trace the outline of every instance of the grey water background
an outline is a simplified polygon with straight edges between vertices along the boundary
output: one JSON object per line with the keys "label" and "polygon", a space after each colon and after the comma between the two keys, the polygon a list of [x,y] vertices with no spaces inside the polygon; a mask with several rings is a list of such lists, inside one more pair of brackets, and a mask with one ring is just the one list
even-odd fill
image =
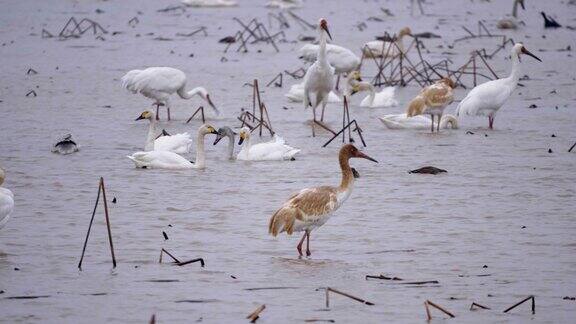
{"label": "grey water background", "polygon": [[[526,25],[515,31],[499,32],[495,21],[511,11],[512,1],[427,1],[424,8],[428,15],[412,17],[408,1],[310,1],[294,12],[313,23],[320,17],[327,17],[335,43],[359,52],[362,43],[409,25],[414,33],[431,31],[443,37],[425,41],[429,60],[451,59],[456,67],[463,64],[475,48],[495,49],[499,40],[484,38],[449,44],[466,34],[460,26],[475,30],[477,20],[484,20],[493,34],[503,33],[523,43],[544,61],[539,63],[526,56],[522,61],[523,74],[528,75],[496,118],[494,131],[486,130],[486,118],[461,118],[461,128],[432,135],[425,131],[390,131],[376,117],[390,113],[402,113],[407,102],[421,89],[415,83],[397,90],[398,108],[364,109],[357,106],[364,94],[353,97],[351,113],[365,131],[368,154],[381,161],[377,164],[358,159],[351,162],[361,175],[349,200],[326,225],[312,234],[312,258],[298,259],[295,248],[299,237],[268,237],[267,220],[289,195],[304,187],[338,183],[337,142],[321,149],[328,136],[310,137],[309,112],[283,98],[294,80],[285,75],[283,88],[261,86],[274,128],[291,145],[303,150],[295,162],[230,162],[225,159],[226,143],[214,147],[207,136],[207,170],[168,171],[135,169],[125,156],[143,148],[148,125],[133,120],[145,109],[151,109],[149,100],[121,89],[119,79],[128,70],[150,66],[172,66],[188,74],[190,88],[203,84],[224,115],[207,121],[215,126],[238,126],[239,109],[251,107],[251,88],[242,85],[257,78],[263,86],[281,71],[302,67],[296,52],[304,43],[295,41],[299,35],[317,36],[315,31],[302,29],[293,20],[278,53],[269,45],[250,45],[248,53],[223,52],[225,46],[216,41],[240,29],[233,16],[246,21],[255,17],[269,26],[264,1],[241,1],[237,8],[156,12],[178,2],[146,1],[4,1],[0,13],[2,76],[0,80],[0,164],[8,171],[5,186],[14,192],[16,205],[12,220],[0,232],[0,319],[7,323],[64,322],[145,322],[155,313],[159,322],[190,322],[221,323],[240,322],[261,303],[267,306],[258,323],[302,322],[307,319],[332,319],[338,322],[425,322],[424,300],[429,299],[456,313],[458,323],[514,322],[567,323],[576,317],[576,302],[561,298],[576,295],[575,153],[566,153],[576,139],[574,30],[544,30],[539,10],[555,15],[563,25],[576,26],[576,7],[564,1],[526,1],[527,10],[519,13]],[[117,204],[109,204],[118,268],[111,269],[103,211],[99,207],[82,272],[76,269],[101,175],[105,178],[109,200],[116,196]],[[43,28],[56,35],[71,16],[94,19],[109,31],[102,41],[89,34],[65,41],[40,38]],[[169,132],[196,131],[201,122],[183,123],[202,101],[173,99],[172,122],[160,122]],[[53,139],[70,131],[81,145],[81,151],[68,157],[50,153]],[[332,297],[330,311],[324,310],[324,292],[316,288],[330,286],[376,303],[369,307],[340,296]],[[161,247],[183,260],[204,257],[205,269],[196,264],[179,267],[157,262]],[[367,274],[381,274],[412,280],[438,280],[440,284],[414,287],[393,282],[363,279]],[[489,61],[501,77],[510,71],[509,46]],[[502,310],[530,294],[536,295],[536,315],[531,315],[527,304],[505,315]],[[411,175],[408,170],[430,164],[449,171],[441,176]],[[341,105],[329,104],[328,119],[332,126],[341,124]],[[178,37],[206,25],[208,36]],[[488,306],[493,310],[469,312],[472,301]],[[246,290],[264,287],[290,287],[282,290]],[[17,296],[50,296],[36,299],[8,299]],[[379,7],[389,8],[394,17],[383,16]],[[458,88],[455,99],[463,99],[467,90]],[[367,78],[375,73],[369,64],[363,71]],[[127,22],[135,16],[140,22],[131,28]],[[363,21],[368,26],[362,32],[355,26]],[[29,68],[39,71],[37,75],[26,75]],[[32,89],[38,97],[24,97]],[[276,22],[269,30],[279,32]],[[375,15],[384,21],[367,20]],[[162,230],[171,238],[164,242]]]}

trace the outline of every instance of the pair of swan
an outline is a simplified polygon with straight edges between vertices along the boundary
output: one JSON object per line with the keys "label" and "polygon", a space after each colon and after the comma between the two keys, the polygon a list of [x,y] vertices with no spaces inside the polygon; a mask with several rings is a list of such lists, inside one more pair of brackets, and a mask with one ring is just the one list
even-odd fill
{"label": "pair of swan", "polygon": [[149,128],[144,149],[146,151],[168,151],[179,154],[184,154],[189,153],[193,141],[192,140],[190,134],[186,132],[172,135],[158,137],[156,127],[156,123],[155,114],[149,111],[145,111],[135,120],[149,120]]}
{"label": "pair of swan", "polygon": [[[252,145],[251,139],[251,130],[247,127],[242,127],[239,133],[239,140],[238,144],[242,146],[241,150],[236,157],[237,160],[252,161],[292,160],[293,160],[295,155],[301,151],[285,144],[284,139],[276,135],[274,137],[271,141]],[[235,137],[237,134],[229,127],[221,127],[218,131],[217,137],[213,144],[216,145],[219,141],[225,137],[228,137],[228,158],[232,160],[234,159],[234,151]]]}
{"label": "pair of swan", "polygon": [[217,134],[216,130],[212,125],[204,124],[199,129],[197,134],[196,153],[196,160],[194,163],[188,160],[176,153],[169,151],[159,151],[137,152],[127,157],[133,161],[136,167],[141,168],[168,169],[174,170],[185,169],[204,169],[206,164],[205,162],[204,139],[207,134]]}
{"label": "pair of swan", "polygon": [[1,186],[3,184],[5,177],[5,171],[1,168],[0,168],[0,229],[3,228],[8,221],[13,210],[14,206],[14,196],[12,192],[8,189]]}

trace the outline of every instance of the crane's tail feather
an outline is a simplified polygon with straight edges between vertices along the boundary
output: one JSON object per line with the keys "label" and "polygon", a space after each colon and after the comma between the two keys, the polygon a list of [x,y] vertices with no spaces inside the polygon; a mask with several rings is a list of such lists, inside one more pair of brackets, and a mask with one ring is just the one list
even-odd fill
{"label": "crane's tail feather", "polygon": [[272,236],[276,236],[280,233],[285,231],[289,235],[293,234],[294,229],[294,225],[297,211],[293,208],[283,207],[277,211],[270,219],[269,224],[269,232]]}

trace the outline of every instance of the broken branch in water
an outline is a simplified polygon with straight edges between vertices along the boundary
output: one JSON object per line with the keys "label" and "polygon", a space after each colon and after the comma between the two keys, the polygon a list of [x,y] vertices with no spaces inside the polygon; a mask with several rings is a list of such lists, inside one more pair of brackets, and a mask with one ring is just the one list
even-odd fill
{"label": "broken branch in water", "polygon": [[404,280],[398,277],[388,277],[381,274],[379,275],[366,275],[365,277],[366,281],[368,279],[373,279],[390,280],[395,280],[399,281]]}
{"label": "broken branch in water", "polygon": [[424,304],[425,304],[426,311],[427,315],[427,319],[430,320],[432,319],[429,308],[429,306],[431,306],[441,311],[452,318],[453,318],[456,316],[444,308],[434,303],[429,300],[426,300]]}
{"label": "broken branch in water", "polygon": [[267,307],[264,304],[260,306],[246,317],[246,318],[250,320],[251,323],[255,323],[259,317],[260,313]]}
{"label": "broken branch in water", "polygon": [[576,148],[576,141],[570,148],[568,151],[569,152],[571,152],[574,148],[575,146]]}
{"label": "broken branch in water", "polygon": [[159,263],[162,263],[162,259],[163,253],[165,253],[169,256],[175,261],[173,262],[180,263],[180,261],[174,256],[166,250],[163,247],[161,250],[159,261]]}
{"label": "broken branch in water", "polygon": [[200,112],[202,118],[202,122],[205,123],[205,117],[204,110],[203,106],[200,106],[186,122],[187,123],[188,123]]}
{"label": "broken branch in water", "polygon": [[205,262],[203,258],[198,258],[186,261],[181,261],[179,260],[173,255],[163,248],[162,247],[159,259],[159,263],[162,263],[163,255],[165,253],[169,256],[174,260],[175,265],[182,266],[192,263],[199,262],[201,263],[201,267],[205,267]]}
{"label": "broken branch in water", "polygon": [[471,306],[470,307],[470,311],[475,310],[475,308],[479,308],[483,309],[490,310],[490,308],[479,304],[475,302],[472,302]]}
{"label": "broken branch in water", "polygon": [[[267,87],[269,87],[273,82],[275,87],[282,87],[283,81],[283,75],[284,74],[280,73],[274,77],[266,86]],[[279,80],[276,82],[274,81]]]}
{"label": "broken branch in water", "polygon": [[352,299],[362,303],[370,306],[375,305],[375,304],[366,300],[351,295],[329,287],[325,287],[327,288],[324,288],[326,292],[326,308],[329,308],[329,292],[332,292]]}
{"label": "broken branch in water", "polygon": [[201,267],[203,267],[205,266],[205,262],[203,258],[197,258],[187,261],[181,262],[176,265],[181,266],[183,266],[192,263],[199,262],[201,263]]}
{"label": "broken branch in water", "polygon": [[532,314],[535,314],[535,298],[532,294],[524,299],[508,308],[502,312],[506,313],[520,305],[527,301],[531,299],[532,301],[531,306]]}

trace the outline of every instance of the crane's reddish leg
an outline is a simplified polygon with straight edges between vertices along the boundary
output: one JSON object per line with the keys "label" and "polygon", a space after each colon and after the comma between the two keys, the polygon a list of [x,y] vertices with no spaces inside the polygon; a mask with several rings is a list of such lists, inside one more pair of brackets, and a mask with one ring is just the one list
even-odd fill
{"label": "crane's reddish leg", "polygon": [[300,256],[304,255],[302,253],[302,247],[305,237],[306,239],[307,233],[306,231],[299,242],[298,246],[297,244],[297,249],[299,253],[299,257]]}

